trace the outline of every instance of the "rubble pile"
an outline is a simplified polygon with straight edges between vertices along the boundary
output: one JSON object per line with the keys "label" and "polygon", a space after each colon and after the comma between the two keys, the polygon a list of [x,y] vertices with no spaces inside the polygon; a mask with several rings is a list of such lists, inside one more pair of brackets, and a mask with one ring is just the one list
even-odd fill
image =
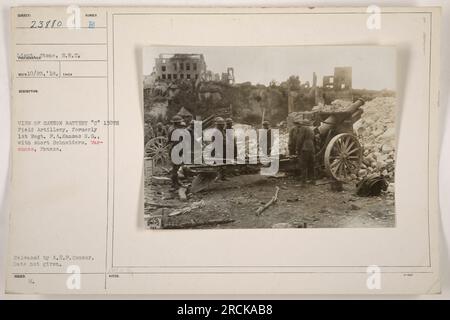
{"label": "rubble pile", "polygon": [[336,99],[329,105],[319,105],[314,107],[312,111],[332,112],[336,112],[343,111],[349,106],[353,103],[352,102],[348,100],[344,100]]}
{"label": "rubble pile", "polygon": [[[395,113],[396,99],[392,97],[378,97],[368,102],[361,107],[364,111],[361,118],[354,125],[355,132],[364,148],[363,161],[361,168],[358,174],[359,179],[371,175],[384,175],[390,182],[394,182],[395,166]],[[393,189],[393,184],[391,183],[388,189]]]}

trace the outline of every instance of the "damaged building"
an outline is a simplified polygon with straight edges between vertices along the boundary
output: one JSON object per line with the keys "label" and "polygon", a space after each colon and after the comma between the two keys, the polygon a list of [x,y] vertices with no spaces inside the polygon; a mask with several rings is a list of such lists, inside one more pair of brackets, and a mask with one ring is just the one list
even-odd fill
{"label": "damaged building", "polygon": [[203,54],[160,54],[158,58],[155,59],[155,66],[154,68],[155,78],[159,80],[175,80],[180,79],[195,80],[202,76],[206,71],[206,63]]}
{"label": "damaged building", "polygon": [[323,77],[323,89],[344,90],[352,90],[352,67],[335,67],[334,71],[334,75],[327,75]]}
{"label": "damaged building", "polygon": [[352,100],[353,96],[352,91],[352,67],[334,67],[334,75],[327,75],[323,77],[323,82],[322,87],[324,100],[328,102],[327,96],[332,90],[332,95],[334,99]]}

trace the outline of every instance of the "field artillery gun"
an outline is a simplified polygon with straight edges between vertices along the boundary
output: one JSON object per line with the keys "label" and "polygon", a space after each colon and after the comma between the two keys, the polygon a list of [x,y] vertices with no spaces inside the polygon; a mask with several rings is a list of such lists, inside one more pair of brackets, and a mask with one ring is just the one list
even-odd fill
{"label": "field artillery gun", "polygon": [[[297,113],[295,116],[314,122],[315,144],[315,167],[316,171],[319,175],[326,175],[337,181],[344,182],[354,179],[360,167],[362,161],[363,149],[354,132],[353,128],[353,124],[360,119],[363,112],[361,108],[366,101],[359,99],[347,107],[337,110],[322,110]],[[280,168],[286,168],[293,165],[292,161],[296,157],[289,157],[280,160]]]}

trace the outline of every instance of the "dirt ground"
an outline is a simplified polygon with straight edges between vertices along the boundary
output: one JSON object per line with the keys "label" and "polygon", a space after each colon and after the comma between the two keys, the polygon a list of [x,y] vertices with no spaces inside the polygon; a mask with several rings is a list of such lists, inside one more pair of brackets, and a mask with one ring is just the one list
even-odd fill
{"label": "dirt ground", "polygon": [[[211,183],[208,189],[196,194],[188,194],[188,200],[184,202],[180,201],[177,193],[170,191],[170,181],[153,181],[146,178],[145,215],[146,222],[162,221],[163,228],[181,227],[202,229],[225,228],[365,228],[395,227],[394,200],[393,194],[386,193],[379,197],[360,197],[355,195],[355,185],[345,184],[342,192],[331,191],[328,179],[317,181],[316,185],[307,184],[303,185],[297,180],[284,176],[274,178],[254,174],[228,177],[226,181],[220,181]],[[277,202],[269,207],[259,215],[255,211],[274,197],[276,186],[280,188]],[[171,215],[179,209],[187,208],[191,206],[197,207],[195,209],[175,215]],[[155,202],[169,207],[154,206]],[[214,223],[218,221],[227,221],[224,223]],[[204,223],[212,223],[208,225],[198,225]]]}

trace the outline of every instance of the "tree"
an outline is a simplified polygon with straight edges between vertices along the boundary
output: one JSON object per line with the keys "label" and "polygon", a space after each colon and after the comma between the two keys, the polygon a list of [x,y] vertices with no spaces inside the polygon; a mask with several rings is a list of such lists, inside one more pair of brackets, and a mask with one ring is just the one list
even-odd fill
{"label": "tree", "polygon": [[300,87],[301,83],[299,77],[300,76],[297,76],[291,75],[286,81],[281,84],[281,86],[285,89],[292,91],[300,90]]}

